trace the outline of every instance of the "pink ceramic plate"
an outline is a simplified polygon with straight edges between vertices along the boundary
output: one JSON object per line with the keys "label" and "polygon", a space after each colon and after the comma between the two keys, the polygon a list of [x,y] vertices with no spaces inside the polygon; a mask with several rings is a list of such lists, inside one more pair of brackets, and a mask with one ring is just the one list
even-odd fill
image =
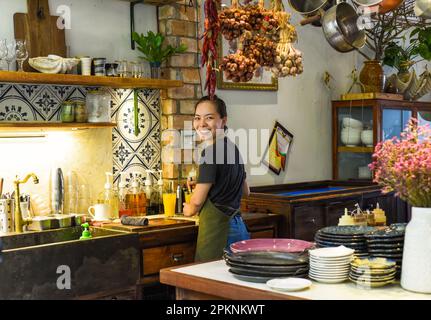
{"label": "pink ceramic plate", "polygon": [[314,243],[301,240],[291,239],[267,239],[261,238],[263,239],[253,239],[241,241],[231,244],[230,248],[233,253],[264,251],[287,252],[287,253],[300,252],[313,247]]}

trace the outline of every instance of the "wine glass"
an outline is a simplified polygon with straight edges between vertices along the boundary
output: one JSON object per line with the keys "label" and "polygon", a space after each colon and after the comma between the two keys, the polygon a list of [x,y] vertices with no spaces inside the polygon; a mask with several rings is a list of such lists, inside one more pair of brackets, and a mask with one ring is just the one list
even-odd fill
{"label": "wine glass", "polygon": [[19,67],[18,71],[21,72],[23,72],[23,64],[24,62],[28,57],[29,56],[25,40],[16,40],[16,60],[18,61]]}
{"label": "wine glass", "polygon": [[0,70],[2,70],[1,66],[3,62],[4,59],[6,58],[8,50],[7,49],[6,43],[6,39],[1,39],[0,42]]}
{"label": "wine glass", "polygon": [[8,66],[8,71],[10,71],[10,64],[15,60],[16,56],[16,42],[15,40],[11,40],[9,43],[8,41],[6,45],[7,49],[7,54],[5,58],[6,61]]}

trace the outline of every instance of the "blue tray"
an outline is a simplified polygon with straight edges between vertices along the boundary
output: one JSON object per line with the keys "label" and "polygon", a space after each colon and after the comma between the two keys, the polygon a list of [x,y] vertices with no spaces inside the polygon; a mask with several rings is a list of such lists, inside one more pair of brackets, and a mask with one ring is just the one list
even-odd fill
{"label": "blue tray", "polygon": [[295,191],[287,192],[282,192],[276,193],[277,195],[284,196],[296,196],[309,194],[334,191],[339,191],[344,189],[346,188],[340,187],[327,187],[325,188],[311,189]]}

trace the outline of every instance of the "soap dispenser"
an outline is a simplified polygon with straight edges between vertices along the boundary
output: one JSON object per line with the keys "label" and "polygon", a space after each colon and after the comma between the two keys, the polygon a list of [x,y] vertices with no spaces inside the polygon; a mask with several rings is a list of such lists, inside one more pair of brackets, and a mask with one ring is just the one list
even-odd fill
{"label": "soap dispenser", "polygon": [[146,209],[147,215],[153,215],[158,213],[157,195],[152,185],[152,178],[151,174],[154,172],[151,170],[146,170],[147,176],[145,182],[144,192],[145,192],[147,202],[146,203]]}
{"label": "soap dispenser", "polygon": [[110,213],[111,219],[118,219],[119,217],[119,199],[118,194],[113,188],[112,180],[114,175],[110,172],[106,172],[106,181],[104,186],[104,190],[99,197],[101,198],[102,202],[109,205],[110,209]]}
{"label": "soap dispenser", "polygon": [[139,177],[139,172],[133,172],[133,180],[131,186],[127,195],[126,196],[126,209],[131,210],[131,215],[136,216],[142,215],[146,215],[146,197],[145,193],[141,191]]}

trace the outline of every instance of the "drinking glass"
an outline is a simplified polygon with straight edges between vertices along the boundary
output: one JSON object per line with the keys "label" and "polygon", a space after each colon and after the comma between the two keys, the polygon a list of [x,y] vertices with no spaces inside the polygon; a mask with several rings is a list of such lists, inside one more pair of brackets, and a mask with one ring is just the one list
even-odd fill
{"label": "drinking glass", "polygon": [[127,61],[123,60],[121,61],[116,61],[117,64],[118,62],[118,75],[123,78],[126,77],[127,77],[128,66],[127,65]]}
{"label": "drinking glass", "polygon": [[2,67],[3,61],[6,58],[8,50],[7,51],[7,47],[6,40],[5,39],[1,39],[0,42],[0,70],[2,70],[1,65]]}
{"label": "drinking glass", "polygon": [[24,61],[28,58],[28,52],[25,40],[16,40],[16,59],[18,62],[19,66],[18,70],[19,72],[23,72],[23,65]]}
{"label": "drinking glass", "polygon": [[6,61],[8,66],[8,71],[10,71],[10,65],[16,58],[16,42],[15,40],[11,40],[9,43],[8,41],[6,45],[7,49],[7,54],[5,58]]}

